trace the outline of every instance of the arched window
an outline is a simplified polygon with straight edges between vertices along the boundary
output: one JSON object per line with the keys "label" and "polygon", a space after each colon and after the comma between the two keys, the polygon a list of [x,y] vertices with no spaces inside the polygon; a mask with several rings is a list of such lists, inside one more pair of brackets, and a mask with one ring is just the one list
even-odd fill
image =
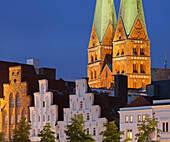
{"label": "arched window", "polygon": [[95,61],[97,61],[97,52],[95,55]]}
{"label": "arched window", "polygon": [[85,104],[87,111],[89,108],[89,104],[88,100],[86,100]]}
{"label": "arched window", "polygon": [[95,61],[93,59],[93,54],[91,54],[91,62]]}
{"label": "arched window", "polygon": [[135,54],[137,54],[137,49],[135,45],[133,48],[133,54],[137,55]]}
{"label": "arched window", "polygon": [[35,133],[35,128],[33,131],[33,136],[37,135]]}
{"label": "arched window", "polygon": [[138,73],[137,70],[137,64],[135,62],[133,65],[133,73]]}
{"label": "arched window", "polygon": [[133,88],[136,88],[136,80],[134,80],[133,84]]}
{"label": "arched window", "polygon": [[142,63],[140,66],[141,73],[145,73],[144,66]]}
{"label": "arched window", "polygon": [[93,79],[93,71],[91,71],[91,79]]}
{"label": "arched window", "polygon": [[87,116],[87,120],[90,120],[90,117],[88,112],[86,118]]}
{"label": "arched window", "polygon": [[119,51],[118,49],[117,56],[119,56]]}
{"label": "arched window", "polygon": [[19,93],[16,94],[17,100],[17,107],[21,107],[21,101]]}
{"label": "arched window", "polygon": [[14,108],[14,100],[12,92],[10,95],[10,108]]}
{"label": "arched window", "polygon": [[96,128],[93,128],[93,136],[97,135],[96,134]]}
{"label": "arched window", "polygon": [[89,128],[87,128],[87,135],[89,135]]}
{"label": "arched window", "polygon": [[94,77],[96,80],[97,76],[97,73],[95,69],[94,73]]}
{"label": "arched window", "polygon": [[122,68],[122,73],[124,73],[124,64],[122,64],[121,70]]}
{"label": "arched window", "polygon": [[140,49],[140,55],[144,55],[144,50],[142,46]]}
{"label": "arched window", "polygon": [[63,137],[64,137],[64,129],[62,127],[60,130],[60,136]]}
{"label": "arched window", "polygon": [[76,103],[77,102],[73,101],[73,110],[76,110]]}
{"label": "arched window", "polygon": [[50,121],[50,116],[48,114],[48,121]]}
{"label": "arched window", "polygon": [[76,119],[77,115],[75,113],[74,115],[74,119]]}
{"label": "arched window", "polygon": [[121,55],[124,55],[124,47],[122,47],[122,51]]}
{"label": "arched window", "polygon": [[92,114],[92,121],[95,121],[96,119],[96,113],[94,111]]}
{"label": "arched window", "polygon": [[84,102],[80,101],[80,109],[83,109],[83,103]]}

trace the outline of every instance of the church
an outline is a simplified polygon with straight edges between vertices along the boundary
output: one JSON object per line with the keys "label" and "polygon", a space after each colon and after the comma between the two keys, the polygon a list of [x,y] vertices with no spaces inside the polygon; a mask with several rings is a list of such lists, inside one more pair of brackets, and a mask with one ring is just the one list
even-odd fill
{"label": "church", "polygon": [[119,12],[118,19],[117,19],[115,7],[113,0],[96,0],[96,5],[93,23],[88,49],[88,56],[87,75],[89,78],[89,83],[90,87],[95,88],[105,88],[109,89],[114,88],[115,85],[114,76],[120,74],[128,76],[128,88],[133,88],[135,89],[144,88],[151,83],[151,66],[150,45],[150,41],[147,32],[143,7],[142,0],[121,0]]}

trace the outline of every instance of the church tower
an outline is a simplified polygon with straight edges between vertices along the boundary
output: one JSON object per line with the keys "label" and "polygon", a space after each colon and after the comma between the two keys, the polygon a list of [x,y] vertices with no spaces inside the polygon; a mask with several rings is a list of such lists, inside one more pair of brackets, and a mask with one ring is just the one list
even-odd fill
{"label": "church tower", "polygon": [[[96,5],[94,17],[93,25],[89,42],[88,53],[88,61],[87,72],[89,79],[89,83],[90,87],[97,87],[95,88],[106,86],[107,88],[107,81],[101,81],[101,78],[107,78],[107,74],[112,74],[112,70],[111,68],[112,64],[113,40],[116,29],[117,24],[117,20],[114,3],[113,0],[96,0]],[[101,77],[101,74],[104,69],[106,70],[104,74],[102,74],[106,77]]]}
{"label": "church tower", "polygon": [[113,75],[120,74],[127,75],[128,77],[128,87],[131,88],[141,88],[141,87],[145,88],[147,84],[151,84],[151,67],[150,46],[150,41],[148,37],[147,32],[144,14],[142,0],[121,0],[119,15],[118,20],[118,24],[114,38],[113,43],[113,52],[112,69]]}

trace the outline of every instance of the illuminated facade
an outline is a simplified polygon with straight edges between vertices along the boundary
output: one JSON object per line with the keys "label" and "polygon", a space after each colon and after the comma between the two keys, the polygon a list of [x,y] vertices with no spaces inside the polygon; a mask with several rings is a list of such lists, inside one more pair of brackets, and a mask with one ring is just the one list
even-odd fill
{"label": "illuminated facade", "polygon": [[92,138],[94,138],[96,142],[100,142],[104,139],[103,138],[100,134],[100,132],[104,131],[105,128],[103,126],[107,121],[107,119],[105,118],[100,118],[101,114],[101,109],[99,105],[93,105],[94,101],[94,97],[93,93],[88,93],[87,90],[88,90],[87,83],[86,79],[79,79],[81,80],[76,80],[76,93],[75,95],[71,95],[69,96],[70,100],[70,108],[65,108],[64,111],[64,121],[58,121],[58,126],[59,141],[62,142],[66,142],[66,135],[64,132],[65,128],[66,130],[66,125],[69,124],[70,120],[71,117],[75,118],[77,114],[82,114],[85,122],[84,126],[87,131],[86,133],[88,134],[92,134]]}
{"label": "illuminated facade", "polygon": [[20,120],[23,115],[27,118],[27,122],[29,122],[29,111],[28,107],[29,107],[32,101],[31,100],[31,96],[28,96],[27,93],[27,82],[22,82],[21,79],[22,74],[21,70],[21,66],[18,66],[14,67],[10,67],[9,70],[9,83],[3,84],[3,93],[4,97],[5,98],[1,99],[2,121],[2,130],[6,133],[5,138],[6,139],[10,139],[13,135],[13,129],[16,128],[16,125]]}
{"label": "illuminated facade", "polygon": [[[115,23],[117,22],[115,13],[113,0],[110,0],[109,2],[98,0],[96,4],[96,9],[94,19],[93,27],[90,40],[88,51],[88,69],[89,85],[92,87],[105,87],[108,89],[114,86],[114,75],[119,74],[128,75],[128,88],[145,88],[146,85],[151,83],[151,68],[150,45],[150,41],[147,35],[147,33],[144,15],[143,9],[142,0],[122,0],[120,6],[119,14],[118,25],[114,24],[108,24],[107,20]],[[108,15],[108,19],[101,17],[109,11],[109,7],[112,14]],[[105,5],[112,4],[112,6],[107,6],[107,10],[103,10],[105,6],[100,7],[99,4],[101,3]],[[102,26],[106,24],[107,25],[105,29],[105,34],[102,34],[102,38],[100,40],[101,34],[104,28]],[[99,9],[102,8],[99,13]],[[98,27],[99,23],[102,23]]]}
{"label": "illuminated facade", "polygon": [[[35,142],[40,141],[40,137],[38,137],[38,135],[43,128],[46,124],[46,123],[50,123],[51,126],[53,131],[55,131],[55,126],[57,122],[58,118],[58,107],[57,105],[53,105],[53,93],[48,91],[48,80],[39,80],[39,92],[35,93],[34,94],[34,107],[30,107],[30,116],[31,126],[32,128],[30,132],[30,140],[33,142]],[[56,138],[56,135],[55,136]]]}

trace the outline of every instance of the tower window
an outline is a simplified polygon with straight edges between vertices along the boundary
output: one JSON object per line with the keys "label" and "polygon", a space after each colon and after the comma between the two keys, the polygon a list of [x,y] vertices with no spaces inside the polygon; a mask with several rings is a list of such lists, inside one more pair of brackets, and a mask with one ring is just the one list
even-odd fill
{"label": "tower window", "polygon": [[89,113],[87,113],[87,120],[91,119],[89,117]]}
{"label": "tower window", "polygon": [[91,79],[93,79],[93,71],[91,71]]}
{"label": "tower window", "polygon": [[140,55],[144,55],[144,50],[141,46],[140,51]]}
{"label": "tower window", "polygon": [[122,46],[122,51],[121,55],[124,55],[124,48]]}
{"label": "tower window", "polygon": [[91,55],[91,62],[95,61],[93,59],[93,55]]}
{"label": "tower window", "polygon": [[97,135],[96,134],[96,128],[93,128],[93,136]]}
{"label": "tower window", "polygon": [[80,101],[80,109],[83,109],[83,103],[84,102]]}
{"label": "tower window", "polygon": [[140,66],[141,73],[145,73],[144,66],[142,63]]}
{"label": "tower window", "polygon": [[43,101],[43,107],[45,107],[45,101]]}
{"label": "tower window", "polygon": [[11,108],[14,108],[14,99],[12,97],[11,102]]}
{"label": "tower window", "polygon": [[94,78],[96,79],[97,78],[97,74],[95,69],[94,74]]}
{"label": "tower window", "polygon": [[97,62],[97,54],[96,52],[95,59]]}
{"label": "tower window", "polygon": [[119,54],[119,49],[117,55],[118,57]]}
{"label": "tower window", "polygon": [[137,52],[137,48],[134,46],[133,50],[133,54],[135,54],[136,56]]}
{"label": "tower window", "polygon": [[135,62],[133,65],[133,73],[138,73],[137,70],[137,66]]}

